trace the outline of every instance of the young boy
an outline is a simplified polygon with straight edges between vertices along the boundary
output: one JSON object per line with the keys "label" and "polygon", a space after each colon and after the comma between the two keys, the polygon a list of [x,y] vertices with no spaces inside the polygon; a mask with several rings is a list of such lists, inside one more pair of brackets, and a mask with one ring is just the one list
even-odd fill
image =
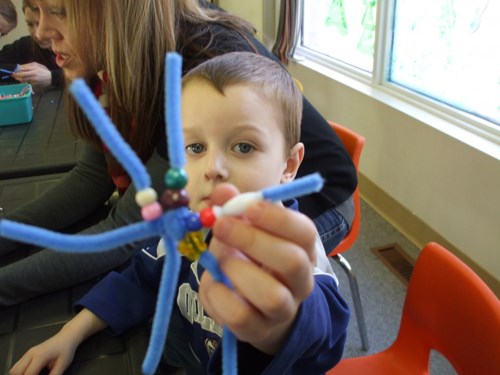
{"label": "young boy", "polygon": [[[341,359],[349,315],[347,306],[338,292],[337,283],[311,221],[297,212],[297,201],[284,202],[289,209],[265,202],[250,207],[241,218],[228,217],[217,220],[209,248],[217,258],[222,269],[234,286],[234,291],[215,281],[198,264],[183,258],[165,352],[166,361],[172,366],[183,367],[187,374],[202,373],[220,373],[222,325],[226,325],[238,339],[238,365],[240,374],[324,373]],[[251,53],[236,52],[216,57],[191,70],[183,79],[182,114],[189,181],[186,189],[190,198],[190,209],[197,211],[210,205],[219,204],[235,192],[229,192],[228,182],[243,192],[253,191],[294,179],[305,149],[299,141],[302,96],[284,68],[270,59]],[[53,367],[51,374],[58,374],[68,367],[79,344],[92,334],[104,329],[116,335],[152,317],[155,309],[156,295],[164,260],[160,245],[155,243],[134,255],[131,265],[122,273],[112,272],[77,303],[80,312],[53,337],[28,351],[11,370],[11,375],[38,371],[46,365]]]}

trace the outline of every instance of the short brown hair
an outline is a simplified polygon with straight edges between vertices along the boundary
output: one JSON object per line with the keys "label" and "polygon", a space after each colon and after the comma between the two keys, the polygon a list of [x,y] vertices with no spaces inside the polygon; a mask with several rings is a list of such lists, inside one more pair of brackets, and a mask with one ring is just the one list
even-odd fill
{"label": "short brown hair", "polygon": [[34,0],[23,0],[22,5],[22,11],[24,12],[26,8],[28,8],[34,12],[39,11],[39,9]]}
{"label": "short brown hair", "polygon": [[223,94],[225,87],[236,84],[245,84],[262,91],[270,100],[274,100],[280,107],[284,118],[283,131],[288,150],[300,141],[300,128],[302,113],[302,94],[287,70],[280,63],[264,56],[249,52],[232,52],[212,58],[189,71],[183,78],[183,86],[193,79],[200,78],[207,81]]}
{"label": "short brown hair", "polygon": [[13,28],[17,26],[17,12],[15,7],[11,0],[0,0],[0,15],[4,17],[8,24]]}

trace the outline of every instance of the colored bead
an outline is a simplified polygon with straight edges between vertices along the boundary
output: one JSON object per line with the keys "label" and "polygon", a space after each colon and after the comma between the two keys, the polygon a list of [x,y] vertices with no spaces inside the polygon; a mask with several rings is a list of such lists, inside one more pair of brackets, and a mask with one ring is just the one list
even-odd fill
{"label": "colored bead", "polygon": [[202,209],[199,214],[200,216],[200,220],[202,224],[205,228],[210,228],[214,225],[216,218],[214,211],[211,207],[207,207],[207,208]]}
{"label": "colored bead", "polygon": [[185,226],[188,231],[198,231],[202,228],[202,224],[199,216],[197,213],[189,212],[184,218],[184,222]]}
{"label": "colored bead", "polygon": [[165,183],[167,188],[172,189],[181,189],[185,187],[187,183],[187,175],[184,169],[180,169],[170,168],[167,172],[165,176]]}
{"label": "colored bead", "polygon": [[167,189],[162,193],[161,202],[164,209],[172,209],[180,207],[184,207],[188,206],[189,202],[189,198],[185,190],[179,190]]}
{"label": "colored bead", "polygon": [[141,190],[136,193],[135,198],[136,203],[141,207],[144,207],[156,201],[158,198],[156,191],[152,188],[147,188],[142,190]]}
{"label": "colored bead", "polygon": [[152,203],[141,208],[141,214],[144,220],[149,221],[150,221],[154,220],[162,215],[163,211],[161,205],[157,202],[156,201]]}
{"label": "colored bead", "polygon": [[207,250],[207,245],[204,241],[204,236],[202,232],[199,231],[187,233],[183,240],[178,242],[178,249],[179,253],[187,258],[192,261],[198,259],[203,252]]}

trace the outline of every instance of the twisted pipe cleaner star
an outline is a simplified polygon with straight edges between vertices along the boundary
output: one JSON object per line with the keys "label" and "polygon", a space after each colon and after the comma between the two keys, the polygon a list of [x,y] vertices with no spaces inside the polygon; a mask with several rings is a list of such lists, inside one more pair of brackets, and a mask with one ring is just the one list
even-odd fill
{"label": "twisted pipe cleaner star", "polygon": [[[131,148],[123,139],[100,104],[82,79],[76,79],[70,86],[70,91],[107,147],[126,170],[136,187],[136,202],[141,208],[142,221],[99,234],[85,235],[73,235],[63,234],[32,226],[7,220],[0,220],[0,235],[14,240],[69,253],[94,253],[113,249],[131,242],[156,237],[162,238],[158,246],[166,246],[166,256],[158,292],[156,309],[148,348],[142,367],[143,374],[153,374],[158,367],[166,340],[180,268],[182,255],[193,261],[197,259],[215,280],[232,288],[230,281],[221,270],[215,257],[208,250],[199,229],[212,227],[217,218],[229,215],[241,215],[247,207],[261,200],[280,201],[298,197],[321,190],[324,181],[318,173],[306,176],[289,183],[267,188],[258,192],[243,193],[231,199],[223,205],[207,208],[198,213],[191,212],[188,208],[189,199],[184,189],[187,183],[187,176],[184,170],[185,154],[181,120],[181,78],[182,58],[176,53],[168,53],[166,57],[165,96],[166,128],[170,166],[164,177],[166,187],[159,202],[157,193],[151,186],[151,179],[143,164]],[[223,374],[237,374],[237,342],[234,335],[224,326],[222,341]]]}

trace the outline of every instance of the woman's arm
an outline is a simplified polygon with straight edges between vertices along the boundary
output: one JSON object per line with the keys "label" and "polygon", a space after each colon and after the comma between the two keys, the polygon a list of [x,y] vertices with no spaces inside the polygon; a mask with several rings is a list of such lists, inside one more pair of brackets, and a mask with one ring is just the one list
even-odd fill
{"label": "woman's arm", "polygon": [[48,367],[51,371],[51,375],[57,375],[62,374],[68,368],[72,361],[76,350],[81,343],[94,334],[106,328],[107,324],[89,310],[84,309],[68,322],[63,327],[58,333],[42,343],[28,350],[18,362],[14,365],[10,371],[10,375],[27,374],[38,374],[43,368]]}
{"label": "woman's arm", "polygon": [[[102,206],[114,191],[114,184],[108,175],[106,162],[102,153],[88,145],[84,149],[82,156],[77,165],[62,179],[55,185],[47,190],[43,194],[32,201],[3,216],[3,218],[48,229],[59,231],[83,219],[94,212]],[[18,247],[19,243],[0,237],[0,256],[9,252]]]}

